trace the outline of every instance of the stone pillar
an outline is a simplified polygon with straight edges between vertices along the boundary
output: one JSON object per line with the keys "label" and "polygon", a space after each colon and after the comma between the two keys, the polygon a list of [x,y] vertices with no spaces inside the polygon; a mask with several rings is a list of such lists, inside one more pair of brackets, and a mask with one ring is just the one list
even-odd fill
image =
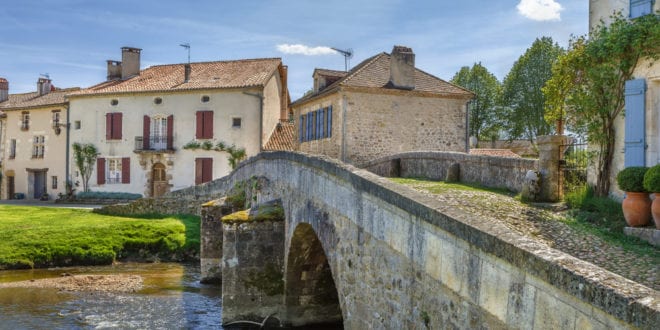
{"label": "stone pillar", "polygon": [[242,321],[251,321],[260,323],[271,314],[275,317],[268,321],[278,323],[275,319],[282,319],[285,310],[283,305],[284,295],[284,278],[283,274],[284,264],[285,226],[283,216],[272,217],[273,212],[267,211],[261,213],[265,216],[251,215],[247,216],[246,211],[240,211],[223,218],[222,298],[223,303],[222,320],[223,325],[233,322]]}
{"label": "stone pillar", "polygon": [[557,202],[560,198],[560,173],[559,169],[560,151],[560,146],[566,141],[565,136],[560,135],[537,136],[537,144],[539,151],[539,171],[541,175],[541,190],[539,195],[540,201],[551,202]]}
{"label": "stone pillar", "polygon": [[231,209],[225,205],[224,199],[211,201],[202,205],[201,212],[200,235],[200,257],[201,277],[200,281],[203,283],[220,283],[222,275],[221,264],[223,237],[221,217],[225,215],[231,213]]}

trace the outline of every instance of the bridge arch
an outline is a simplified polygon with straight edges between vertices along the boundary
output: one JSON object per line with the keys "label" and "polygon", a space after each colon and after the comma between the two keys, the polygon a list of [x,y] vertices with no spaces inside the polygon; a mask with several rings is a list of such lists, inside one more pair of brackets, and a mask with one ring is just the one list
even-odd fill
{"label": "bridge arch", "polygon": [[286,263],[285,286],[285,295],[288,321],[295,325],[309,325],[313,323],[342,323],[343,321],[338,292],[330,265],[324,247],[311,224],[305,223],[299,223],[295,228],[291,236]]}

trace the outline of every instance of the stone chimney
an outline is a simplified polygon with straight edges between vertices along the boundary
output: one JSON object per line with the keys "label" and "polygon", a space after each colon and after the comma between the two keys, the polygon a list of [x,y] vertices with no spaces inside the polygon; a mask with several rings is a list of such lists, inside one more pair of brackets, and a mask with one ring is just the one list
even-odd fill
{"label": "stone chimney", "polygon": [[8,95],[9,85],[8,81],[4,78],[0,77],[0,102],[3,102],[8,100]]}
{"label": "stone chimney", "polygon": [[37,82],[37,91],[39,96],[40,96],[48,94],[51,90],[51,80],[47,78],[40,77]]}
{"label": "stone chimney", "polygon": [[184,65],[184,82],[188,82],[190,78],[191,72],[191,65],[188,63]]}
{"label": "stone chimney", "polygon": [[139,75],[140,71],[140,55],[141,49],[137,48],[127,47],[122,47],[121,77],[122,80],[130,78]]}
{"label": "stone chimney", "polygon": [[117,80],[121,79],[122,75],[122,63],[119,61],[111,60],[107,60],[107,80]]}
{"label": "stone chimney", "polygon": [[411,90],[415,88],[415,56],[411,48],[403,46],[394,46],[391,54],[390,65],[390,83],[394,88]]}

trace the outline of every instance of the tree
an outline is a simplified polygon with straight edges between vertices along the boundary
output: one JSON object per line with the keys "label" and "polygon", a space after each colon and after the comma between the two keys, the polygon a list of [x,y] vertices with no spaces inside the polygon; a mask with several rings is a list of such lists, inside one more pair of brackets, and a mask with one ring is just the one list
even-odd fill
{"label": "tree", "polygon": [[450,81],[475,93],[475,98],[470,102],[469,109],[469,135],[474,136],[482,140],[488,139],[496,135],[499,129],[496,112],[496,102],[502,86],[495,76],[479,63],[475,63],[471,68],[466,66],[462,67],[454,76]]}
{"label": "tree", "polygon": [[552,134],[554,129],[544,118],[544,110],[545,98],[541,89],[552,74],[551,70],[553,63],[564,50],[553,42],[552,38],[544,36],[540,39],[536,39],[532,45],[514,64],[511,70],[504,80],[500,102],[503,109],[503,127],[510,139],[523,138],[533,143],[537,136]]}
{"label": "tree", "polygon": [[[88,182],[90,178],[98,153],[97,148],[93,144],[89,143],[85,144],[75,143],[73,145],[74,157],[75,163],[82,177],[83,184],[83,188],[84,192],[88,192],[89,190]],[[96,169],[100,171],[105,169]]]}
{"label": "tree", "polygon": [[645,58],[651,62],[660,58],[660,16],[656,13],[629,20],[618,13],[612,17],[612,22],[608,27],[602,23],[589,33],[589,38],[582,36],[571,40],[568,52],[560,57],[553,68],[553,75],[543,90],[548,99],[546,120],[553,121],[562,118],[571,129],[586,133],[589,144],[596,146],[596,179],[595,194],[599,196],[607,196],[609,192],[611,167],[615,142],[615,119],[622,114],[624,107],[625,82],[631,79],[635,69]]}

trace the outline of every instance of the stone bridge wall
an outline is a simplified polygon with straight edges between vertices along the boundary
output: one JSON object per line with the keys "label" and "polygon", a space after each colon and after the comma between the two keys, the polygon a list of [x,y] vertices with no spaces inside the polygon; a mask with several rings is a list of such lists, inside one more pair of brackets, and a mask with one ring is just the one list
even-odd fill
{"label": "stone bridge wall", "polygon": [[521,192],[527,170],[538,170],[538,161],[533,159],[499,157],[479,155],[473,155],[457,152],[437,152],[431,151],[421,152],[404,153],[386,157],[368,163],[365,168],[373,173],[387,177],[397,176],[404,177],[422,177],[437,180],[444,180],[450,165],[457,163],[460,167],[460,182],[475,183],[483,186],[497,188],[504,188],[517,192]]}

